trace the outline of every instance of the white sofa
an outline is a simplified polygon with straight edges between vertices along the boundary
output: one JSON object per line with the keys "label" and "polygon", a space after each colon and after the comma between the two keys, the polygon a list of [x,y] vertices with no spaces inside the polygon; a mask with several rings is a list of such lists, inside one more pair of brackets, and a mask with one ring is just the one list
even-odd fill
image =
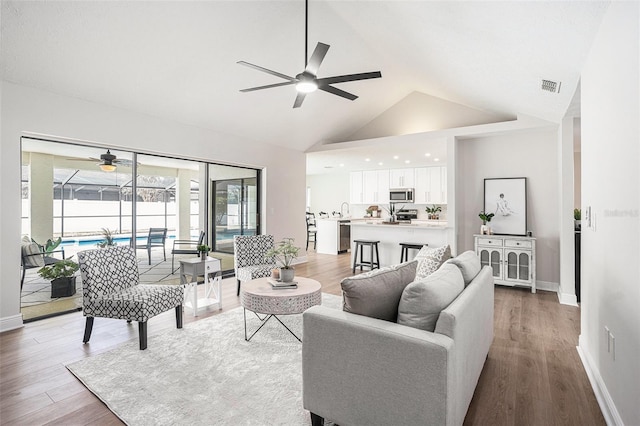
{"label": "white sofa", "polygon": [[468,284],[454,300],[440,312],[433,332],[379,319],[319,306],[307,310],[303,316],[303,406],[311,412],[312,425],[321,425],[324,418],[342,426],[363,425],[462,425],[493,339],[494,284],[491,267],[485,267],[473,277],[462,268],[462,275]]}

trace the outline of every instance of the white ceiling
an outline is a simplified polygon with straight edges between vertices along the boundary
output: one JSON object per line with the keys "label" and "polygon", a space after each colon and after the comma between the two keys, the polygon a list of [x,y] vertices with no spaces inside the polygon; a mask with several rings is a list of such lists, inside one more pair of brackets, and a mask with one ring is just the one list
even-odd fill
{"label": "white ceiling", "polygon": [[[443,1],[310,1],[309,32],[310,53],[318,40],[332,45],[319,71],[319,77],[380,70],[383,78],[336,85],[360,97],[353,102],[319,91],[308,96],[301,109],[292,109],[296,90],[291,86],[240,94],[239,89],[280,82],[278,78],[235,64],[240,59],[293,76],[304,67],[304,1],[277,1],[13,1],[3,0],[1,13],[2,57],[1,71],[3,80],[139,112],[303,151],[318,142],[347,140],[350,135],[415,90],[482,110],[504,114],[523,114],[558,122],[567,110],[579,81],[580,71],[608,3],[595,1],[480,2]],[[541,78],[562,81],[560,94],[543,93],[539,88]]]}

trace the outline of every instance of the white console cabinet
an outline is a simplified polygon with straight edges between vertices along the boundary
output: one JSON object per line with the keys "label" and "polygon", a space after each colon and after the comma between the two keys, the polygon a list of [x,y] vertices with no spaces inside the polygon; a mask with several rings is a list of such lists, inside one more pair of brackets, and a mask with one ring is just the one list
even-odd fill
{"label": "white console cabinet", "polygon": [[482,266],[492,266],[495,283],[510,286],[524,286],[531,287],[532,294],[536,292],[536,275],[535,238],[503,235],[474,235],[475,243],[475,252],[479,256]]}

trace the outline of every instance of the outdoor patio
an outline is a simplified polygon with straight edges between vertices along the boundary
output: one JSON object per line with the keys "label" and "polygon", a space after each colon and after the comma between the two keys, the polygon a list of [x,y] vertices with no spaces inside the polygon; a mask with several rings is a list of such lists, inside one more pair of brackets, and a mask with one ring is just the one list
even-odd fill
{"label": "outdoor patio", "polygon": [[[26,270],[24,283],[21,294],[21,310],[24,320],[28,321],[58,313],[80,310],[82,306],[82,283],[80,273],[77,273],[76,286],[76,293],[69,297],[51,298],[51,285],[49,281],[42,278],[38,275],[38,268]],[[146,250],[141,249],[137,250],[138,262],[141,283],[159,283],[171,285],[180,284],[179,273],[180,260],[195,257],[191,255],[175,255],[175,262],[176,271],[172,275],[171,266],[171,243],[167,242],[167,261],[164,260],[161,248],[154,248],[151,252],[151,265],[148,259]],[[233,255],[224,253],[210,253],[210,257],[215,257],[221,260],[222,270],[233,270]],[[84,247],[69,246],[64,248],[66,258],[76,259],[75,253],[90,248]]]}

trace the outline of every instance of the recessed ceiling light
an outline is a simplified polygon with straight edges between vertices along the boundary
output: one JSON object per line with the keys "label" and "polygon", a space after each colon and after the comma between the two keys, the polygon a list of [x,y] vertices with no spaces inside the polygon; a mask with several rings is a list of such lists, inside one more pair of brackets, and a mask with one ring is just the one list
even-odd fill
{"label": "recessed ceiling light", "polygon": [[405,164],[409,164],[410,162],[410,160],[405,160]]}
{"label": "recessed ceiling light", "polygon": [[432,155],[429,153],[425,153],[426,158],[427,157],[430,157]]}
{"label": "recessed ceiling light", "polygon": [[394,155],[393,158],[394,159],[396,160],[400,158],[399,157],[398,155]]}
{"label": "recessed ceiling light", "polygon": [[371,160],[369,158],[365,158],[365,161],[368,162]]}
{"label": "recessed ceiling light", "polygon": [[382,166],[383,164],[383,162],[379,162],[378,165]]}
{"label": "recessed ceiling light", "polygon": [[436,162],[440,161],[439,158],[434,158],[434,162]]}
{"label": "recessed ceiling light", "polygon": [[344,163],[340,163],[339,165],[340,167],[344,167]]}

